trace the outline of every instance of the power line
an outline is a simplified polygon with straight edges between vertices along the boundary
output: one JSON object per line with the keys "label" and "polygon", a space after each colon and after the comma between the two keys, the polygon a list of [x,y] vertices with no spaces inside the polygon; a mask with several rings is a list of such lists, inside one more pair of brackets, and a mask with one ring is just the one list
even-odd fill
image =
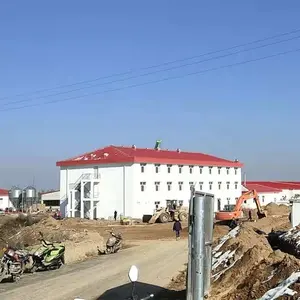
{"label": "power line", "polygon": [[8,102],[1,105],[3,106],[8,106],[13,104],[17,104],[31,101],[41,99],[57,96],[83,90],[89,89],[94,87],[98,87],[114,83],[127,81],[128,80],[134,79],[155,74],[173,70],[182,68],[210,61],[227,57],[246,52],[263,48],[282,43],[300,38],[300,34],[299,36],[294,37],[283,40],[278,41],[262,45],[246,49],[239,50],[231,53],[213,57],[207,58],[207,59],[172,67],[166,69],[158,70],[146,73],[125,78],[97,84],[70,90],[47,95],[38,97],[20,100]]}
{"label": "power line", "polygon": [[71,97],[63,99],[49,101],[41,103],[32,104],[30,105],[26,105],[19,107],[4,109],[0,110],[0,111],[7,111],[16,110],[44,105],[62,102],[83,98],[89,96],[94,96],[111,92],[113,92],[133,88],[166,81],[178,79],[190,76],[197,75],[232,67],[246,64],[280,56],[298,52],[300,51],[300,48],[297,49],[283,52],[258,58],[244,61],[237,63],[225,65],[218,67],[203,70],[182,75],[177,76],[169,77],[162,79],[150,81],[138,84],[131,85],[124,87],[98,92],[90,94]]}
{"label": "power line", "polygon": [[218,50],[212,51],[205,53],[185,58],[162,63],[137,69],[130,70],[125,72],[117,73],[88,80],[76,82],[71,84],[62,85],[55,87],[51,88],[47,88],[25,93],[17,94],[10,96],[1,97],[0,100],[5,100],[10,98],[19,97],[30,95],[37,94],[63,88],[70,87],[83,84],[90,83],[97,81],[114,77],[127,75],[137,71],[141,71],[168,65],[171,64],[185,61],[201,57],[231,50],[238,48],[243,47],[262,42],[276,38],[300,32],[300,29],[290,31],[260,39],[245,43]]}

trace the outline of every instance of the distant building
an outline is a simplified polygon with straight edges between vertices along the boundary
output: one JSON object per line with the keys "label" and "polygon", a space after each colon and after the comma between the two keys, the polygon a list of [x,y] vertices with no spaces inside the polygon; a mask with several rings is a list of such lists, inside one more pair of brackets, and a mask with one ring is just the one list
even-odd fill
{"label": "distant building", "polygon": [[[260,201],[262,205],[266,205],[272,202],[278,204],[288,204],[290,199],[295,196],[300,198],[300,182],[296,182],[274,181],[249,181],[245,184],[243,184],[244,191],[251,190],[256,190],[259,196]],[[253,200],[247,200],[244,206],[251,208],[255,208],[255,204]]]}
{"label": "distant building", "polygon": [[13,205],[9,199],[9,191],[5,189],[0,189],[0,209],[5,210],[7,208],[13,208]]}
{"label": "distant building", "polygon": [[232,161],[205,154],[192,152],[185,152],[178,149],[174,151],[158,149],[138,148],[134,145],[130,147],[110,146],[69,159],[57,162],[60,169],[60,195],[61,213],[67,217],[107,218],[112,216],[115,210],[121,215],[140,218],[145,214],[152,214],[156,206],[166,206],[166,200],[177,200],[186,207],[190,196],[190,186],[194,184],[196,189],[215,194],[215,211],[224,209],[225,205],[235,204],[236,200],[241,194],[241,170],[242,164],[236,160]]}
{"label": "distant building", "polygon": [[44,204],[46,208],[47,209],[51,207],[53,209],[60,209],[60,192],[59,190],[57,191],[53,191],[41,193],[41,204]]}

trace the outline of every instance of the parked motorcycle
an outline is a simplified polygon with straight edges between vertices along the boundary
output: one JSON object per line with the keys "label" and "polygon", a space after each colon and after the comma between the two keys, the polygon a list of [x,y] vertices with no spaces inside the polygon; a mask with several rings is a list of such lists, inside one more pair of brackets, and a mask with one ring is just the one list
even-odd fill
{"label": "parked motorcycle", "polygon": [[10,278],[15,282],[19,280],[20,279],[22,274],[24,273],[25,265],[30,262],[30,257],[28,252],[24,250],[18,250],[14,248],[7,245],[7,247],[3,248],[3,255],[0,261],[0,282],[1,282],[5,279]]}
{"label": "parked motorcycle", "polygon": [[99,255],[116,253],[117,252],[122,248],[123,239],[121,234],[120,233],[116,233],[116,234],[112,231],[110,233],[111,235],[108,239],[106,243],[106,246],[105,250],[102,250],[98,247],[97,247]]}
{"label": "parked motorcycle", "polygon": [[62,243],[58,242],[56,243],[52,243],[47,241],[42,238],[41,241],[41,246],[31,255],[33,260],[33,262],[31,270],[32,273],[38,270],[44,270],[57,269],[61,267],[61,266],[65,264],[65,260],[64,256],[65,252],[65,247]]}
{"label": "parked motorcycle", "polygon": [[[136,293],[136,283],[138,280],[138,272],[139,272],[137,267],[133,265],[130,269],[128,275],[129,278],[132,284],[131,297],[126,299],[127,300],[148,300],[155,297],[154,296],[153,294],[148,295],[148,296],[143,298],[139,298],[137,294]],[[73,300],[85,300],[85,299],[78,297],[77,297]]]}
{"label": "parked motorcycle", "polygon": [[[127,300],[139,300],[138,295],[136,293],[136,283],[138,280],[138,273],[139,273],[138,269],[134,264],[130,269],[128,275],[129,278],[132,283],[132,288],[131,297]],[[154,296],[155,295],[151,294],[144,298],[139,299],[141,300],[148,300],[154,297]]]}

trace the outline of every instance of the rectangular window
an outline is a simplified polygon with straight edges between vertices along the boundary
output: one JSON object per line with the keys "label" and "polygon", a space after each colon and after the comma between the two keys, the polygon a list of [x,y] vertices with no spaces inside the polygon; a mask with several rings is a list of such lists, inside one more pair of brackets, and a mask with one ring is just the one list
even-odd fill
{"label": "rectangular window", "polygon": [[158,173],[159,173],[160,168],[160,164],[155,164],[155,172]]}
{"label": "rectangular window", "polygon": [[209,173],[211,176],[212,172],[212,168],[214,167],[209,167]]}
{"label": "rectangular window", "polygon": [[231,168],[226,168],[226,172],[228,176],[229,174],[229,169]]}
{"label": "rectangular window", "polygon": [[178,165],[178,169],[180,174],[182,173],[182,169],[183,165]]}
{"label": "rectangular window", "polygon": [[155,191],[159,191],[160,186],[160,182],[155,182]]}
{"label": "rectangular window", "polygon": [[94,178],[98,179],[99,177],[99,169],[97,165],[95,168],[94,166]]}
{"label": "rectangular window", "polygon": [[140,164],[141,168],[141,173],[144,173],[145,169],[145,165],[147,164]]}
{"label": "rectangular window", "polygon": [[179,191],[182,191],[183,186],[183,182],[178,182],[179,187]]}
{"label": "rectangular window", "polygon": [[227,190],[231,189],[230,188],[230,182],[225,183],[227,184]]}
{"label": "rectangular window", "polygon": [[167,182],[167,187],[168,191],[171,191],[172,182]]}
{"label": "rectangular window", "polygon": [[167,165],[168,174],[169,173],[171,173],[171,169],[172,165]]}
{"label": "rectangular window", "polygon": [[221,190],[221,182],[218,182],[218,189]]}
{"label": "rectangular window", "polygon": [[201,165],[199,168],[200,174],[204,173],[203,172],[203,167]]}
{"label": "rectangular window", "polygon": [[199,182],[199,189],[202,190],[203,188],[203,182]]}
{"label": "rectangular window", "polygon": [[218,167],[218,173],[220,176],[221,172],[221,167]]}
{"label": "rectangular window", "polygon": [[146,191],[145,190],[146,182],[140,182],[140,187],[142,192]]}
{"label": "rectangular window", "polygon": [[195,184],[193,182],[189,182],[189,186],[191,187]]}
{"label": "rectangular window", "polygon": [[262,202],[265,202],[265,196],[262,196]]}
{"label": "rectangular window", "polygon": [[235,182],[235,189],[238,189],[238,182]]}
{"label": "rectangular window", "polygon": [[230,205],[230,198],[227,198],[227,204]]}
{"label": "rectangular window", "polygon": [[234,168],[235,172],[235,175],[237,175],[237,168]]}
{"label": "rectangular window", "polygon": [[189,168],[190,174],[194,173],[193,172],[193,166],[190,165]]}
{"label": "rectangular window", "polygon": [[209,189],[212,190],[212,186],[213,182],[209,182]]}
{"label": "rectangular window", "polygon": [[158,209],[160,204],[160,201],[156,201],[155,204],[156,209]]}

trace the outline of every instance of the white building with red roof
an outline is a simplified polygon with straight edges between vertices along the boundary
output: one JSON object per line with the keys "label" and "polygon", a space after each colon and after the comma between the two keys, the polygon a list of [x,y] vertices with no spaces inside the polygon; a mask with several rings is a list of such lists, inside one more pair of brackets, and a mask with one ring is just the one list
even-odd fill
{"label": "white building with red roof", "polygon": [[196,189],[215,194],[215,210],[223,209],[226,204],[235,204],[236,198],[241,195],[241,170],[242,164],[236,160],[232,161],[201,153],[182,151],[178,149],[174,151],[168,150],[131,147],[116,146],[112,145],[65,160],[56,163],[60,168],[60,190],[61,212],[67,217],[107,218],[113,216],[115,209],[119,215],[141,218],[144,214],[152,214],[156,206],[166,206],[166,200],[181,200],[186,206],[190,197],[190,185],[195,184]]}
{"label": "white building with red roof", "polygon": [[[272,202],[278,204],[278,205],[283,204],[289,204],[289,200],[294,197],[300,197],[300,182],[273,181],[250,181],[242,185],[244,186],[244,191],[251,190],[256,190],[259,196],[260,201],[263,206],[268,204]],[[253,200],[247,200],[244,206],[251,208],[255,208],[255,204]]]}
{"label": "white building with red roof", "polygon": [[13,206],[10,200],[9,199],[9,191],[5,189],[0,189],[0,209],[5,210],[6,208],[10,208],[13,207]]}

